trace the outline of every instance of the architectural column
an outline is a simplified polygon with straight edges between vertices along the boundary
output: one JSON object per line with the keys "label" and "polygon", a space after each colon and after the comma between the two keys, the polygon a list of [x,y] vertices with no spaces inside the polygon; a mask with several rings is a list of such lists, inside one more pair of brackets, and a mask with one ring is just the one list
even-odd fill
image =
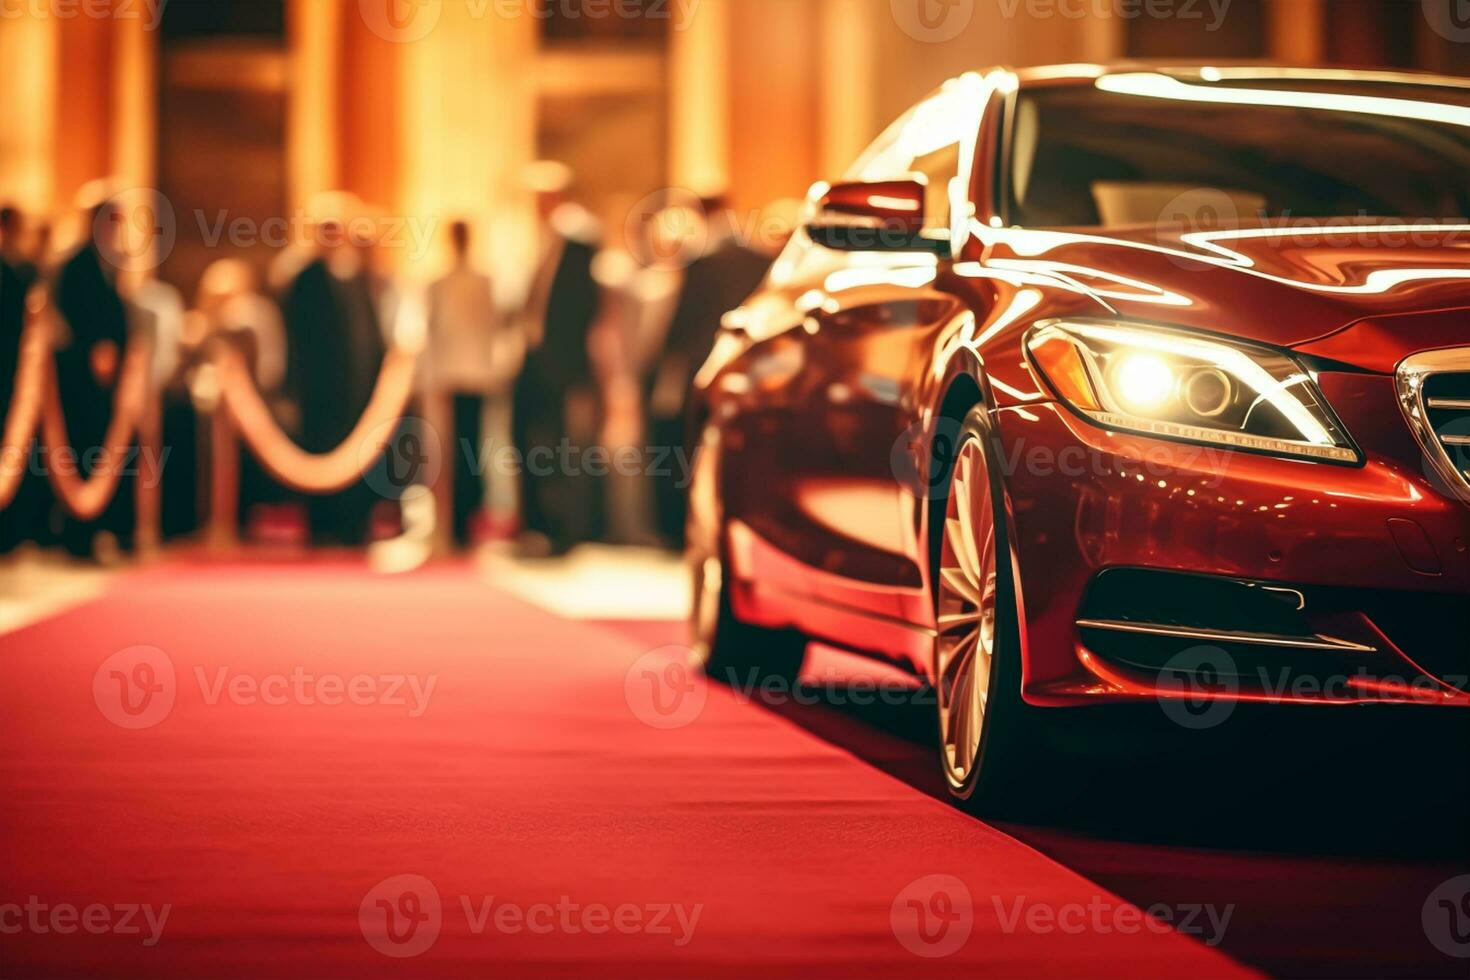
{"label": "architectural column", "polygon": [[113,125],[111,136],[111,171],[132,186],[152,187],[156,180],[158,77],[157,33],[141,18],[119,18],[115,21],[111,110]]}
{"label": "architectural column", "polygon": [[58,214],[68,213],[78,192],[87,182],[110,174],[113,124],[113,35],[117,22],[113,18],[75,17],[62,20],[58,18],[59,50],[54,138],[57,144],[52,159],[55,182],[52,205]]}
{"label": "architectural column", "polygon": [[1126,21],[1116,16],[1094,17],[1088,18],[1081,23],[1081,53],[1083,60],[1090,63],[1103,63],[1124,57],[1126,49]]}
{"label": "architectural column", "polygon": [[731,150],[731,200],[737,209],[758,209],[776,199],[802,196],[811,182],[820,176],[820,121],[817,77],[820,70],[819,5],[806,0],[739,0],[740,15],[732,19],[732,86],[731,131],[739,135]]}
{"label": "architectural column", "polygon": [[1300,65],[1322,64],[1326,57],[1326,12],[1324,0],[1269,0],[1266,13],[1267,53],[1272,60],[1280,63]]}
{"label": "architectural column", "polygon": [[669,42],[668,92],[669,102],[669,172],[671,185],[701,192],[729,187],[731,102],[730,80],[730,0],[705,0],[685,28],[671,32]]}
{"label": "architectural column", "polygon": [[538,39],[537,22],[532,16],[483,14],[470,4],[444,3],[436,26],[424,37],[398,46],[403,49],[399,96],[402,154],[398,207],[410,218],[434,222],[434,248],[426,255],[407,256],[411,271],[430,273],[445,253],[443,228],[447,218],[466,217],[478,227],[476,255],[486,265],[518,277],[529,274],[528,265],[535,260],[522,245],[531,238],[533,217],[521,177],[535,154],[535,59]]}
{"label": "architectural column", "polygon": [[822,177],[830,179],[842,173],[875,137],[882,122],[876,118],[874,92],[879,77],[870,67],[881,62],[873,18],[884,11],[875,11],[875,0],[822,0],[819,34],[821,47],[819,87],[820,113],[819,171]]}
{"label": "architectural column", "polygon": [[287,35],[290,88],[287,109],[286,142],[288,200],[292,209],[304,209],[315,194],[336,188],[342,178],[339,163],[342,26],[347,11],[357,9],[357,4],[343,4],[335,0],[287,0]]}
{"label": "architectural column", "polygon": [[[158,64],[157,33],[141,18],[119,18],[113,21],[112,49],[111,122],[108,175],[116,177],[124,188],[157,189],[157,150]],[[151,234],[136,240],[131,247],[138,249],[137,264],[121,271],[122,281],[132,285],[155,275],[158,243]]]}
{"label": "architectural column", "polygon": [[404,148],[401,92],[407,44],[386,39],[373,31],[355,11],[344,19],[342,43],[341,80],[338,102],[340,115],[339,148],[339,185],[370,204],[398,213],[402,207],[400,196]]}
{"label": "architectural column", "polygon": [[58,103],[59,20],[41,15],[0,18],[0,87],[12,107],[31,107],[10,113],[0,131],[0,200],[13,201],[28,212],[47,213],[55,206],[54,151],[55,113],[45,108]]}

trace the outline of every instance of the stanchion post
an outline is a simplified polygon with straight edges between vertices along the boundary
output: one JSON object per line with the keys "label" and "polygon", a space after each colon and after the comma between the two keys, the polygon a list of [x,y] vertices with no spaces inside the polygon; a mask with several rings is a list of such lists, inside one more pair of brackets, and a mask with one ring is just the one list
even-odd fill
{"label": "stanchion post", "polygon": [[239,479],[240,475],[238,433],[223,400],[219,399],[210,415],[209,525],[207,535],[207,545],[211,551],[226,552],[235,550],[238,546]]}
{"label": "stanchion post", "polygon": [[444,557],[453,551],[454,487],[455,460],[453,450],[455,443],[454,418],[450,396],[441,390],[432,390],[423,397],[424,420],[435,437],[427,439],[428,451],[434,455],[428,472],[436,474],[431,489],[433,495],[435,515],[432,547],[435,557]]}
{"label": "stanchion post", "polygon": [[136,521],[135,534],[136,546],[140,557],[146,560],[156,557],[161,547],[161,510],[163,469],[166,461],[162,454],[161,441],[161,402],[159,387],[151,382],[147,387],[145,399],[138,426],[138,459],[135,491]]}

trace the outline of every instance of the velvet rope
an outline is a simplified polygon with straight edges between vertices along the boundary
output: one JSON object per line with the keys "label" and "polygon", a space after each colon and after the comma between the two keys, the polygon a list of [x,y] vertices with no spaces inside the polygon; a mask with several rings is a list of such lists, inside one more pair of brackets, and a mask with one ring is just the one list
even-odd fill
{"label": "velvet rope", "polygon": [[[41,441],[46,447],[46,475],[57,498],[76,520],[96,520],[112,501],[132,453],[132,447],[148,396],[148,372],[153,362],[153,347],[141,338],[132,338],[123,354],[109,420],[100,446],[74,450],[66,430],[66,417],[62,410],[62,395],[56,381],[56,359],[50,356],[50,344],[44,344],[47,356],[41,357]],[[35,306],[26,330],[43,332],[43,339],[54,335],[50,320],[54,313],[48,303]],[[90,464],[91,474],[83,477],[78,463],[83,460]]]}
{"label": "velvet rope", "polygon": [[51,347],[42,322],[37,318],[28,323],[22,335],[12,397],[0,434],[0,511],[9,506],[21,485],[28,467],[32,440],[40,420],[49,379],[48,363],[51,358]]}
{"label": "velvet rope", "polygon": [[[56,496],[71,515],[80,521],[90,521],[100,516],[112,499],[127,466],[146,400],[151,362],[151,344],[136,336],[128,344],[119,369],[111,417],[101,445],[77,452],[70,444],[57,381],[54,356],[44,357],[43,406],[41,416],[42,439],[47,449],[46,473]],[[83,477],[77,463],[95,451],[100,456],[91,465],[91,475]],[[51,314],[48,306],[40,310],[32,325]]]}
{"label": "velvet rope", "polygon": [[150,355],[149,345],[141,340],[130,343],[122,364],[111,417],[102,445],[95,448],[97,455],[89,477],[83,477],[78,463],[93,450],[78,453],[70,446],[59,393],[52,339],[54,335],[51,308],[43,301],[32,306],[22,338],[13,395],[0,440],[0,510],[11,504],[28,469],[32,436],[39,430],[47,451],[46,474],[61,504],[78,520],[92,520],[99,517],[113,497],[126,465],[146,396]]}
{"label": "velvet rope", "polygon": [[281,483],[301,493],[324,494],[342,491],[363,477],[381,455],[395,431],[393,423],[402,417],[413,391],[417,353],[401,348],[393,348],[385,357],[368,404],[354,428],[338,446],[326,453],[314,454],[300,448],[288,433],[281,429],[256,386],[243,353],[229,344],[218,344],[215,361],[224,407],[228,410],[243,441],[268,472]]}

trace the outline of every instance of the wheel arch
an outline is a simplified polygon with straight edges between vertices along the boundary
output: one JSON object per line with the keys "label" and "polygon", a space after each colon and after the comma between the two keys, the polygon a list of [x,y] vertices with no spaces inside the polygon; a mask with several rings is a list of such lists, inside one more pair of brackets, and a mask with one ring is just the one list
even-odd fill
{"label": "wheel arch", "polygon": [[[975,406],[983,405],[994,423],[996,408],[980,359],[966,350],[961,357],[954,358],[946,387],[935,412],[932,431],[936,436],[947,426],[956,431]],[[992,446],[998,466],[999,497],[1004,517],[1006,548],[1010,556],[1023,684],[1028,671],[1028,636],[1025,598],[1016,566],[1018,533],[1015,508],[1006,476],[1003,450],[992,424]],[[923,572],[929,607],[934,609],[936,601],[935,579],[948,490],[943,494],[930,495],[923,510],[922,540],[927,548]],[[938,439],[931,435],[928,464],[933,468],[939,450]],[[932,665],[926,665],[926,671],[932,670]]]}
{"label": "wheel arch", "polygon": [[[984,390],[982,370],[978,360],[966,357],[964,364],[951,364],[952,373],[934,416],[928,447],[927,467],[931,479],[936,466],[940,466],[941,438],[945,432],[956,432],[974,406],[988,403]],[[943,514],[948,494],[930,494],[923,509],[923,525],[920,539],[925,542],[924,580],[930,607],[935,603],[934,579],[943,524]]]}

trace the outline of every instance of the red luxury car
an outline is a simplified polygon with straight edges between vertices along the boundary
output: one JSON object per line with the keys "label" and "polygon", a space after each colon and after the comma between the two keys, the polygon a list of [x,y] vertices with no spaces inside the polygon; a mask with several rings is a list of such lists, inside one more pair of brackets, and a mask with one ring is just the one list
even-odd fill
{"label": "red luxury car", "polygon": [[695,451],[688,517],[696,650],[716,678],[751,670],[794,676],[808,638],[880,657],[914,673],[936,693],[941,767],[954,797],[984,807],[1034,761],[1035,733],[1074,706],[1145,699],[1199,705],[1269,702],[1470,704],[1470,618],[1470,100],[1470,81],[1426,75],[1265,67],[1072,66],[970,74],[951,81],[892,125],[838,182],[813,187],[802,226],[754,296],[727,317],[695,384],[689,439]]}

